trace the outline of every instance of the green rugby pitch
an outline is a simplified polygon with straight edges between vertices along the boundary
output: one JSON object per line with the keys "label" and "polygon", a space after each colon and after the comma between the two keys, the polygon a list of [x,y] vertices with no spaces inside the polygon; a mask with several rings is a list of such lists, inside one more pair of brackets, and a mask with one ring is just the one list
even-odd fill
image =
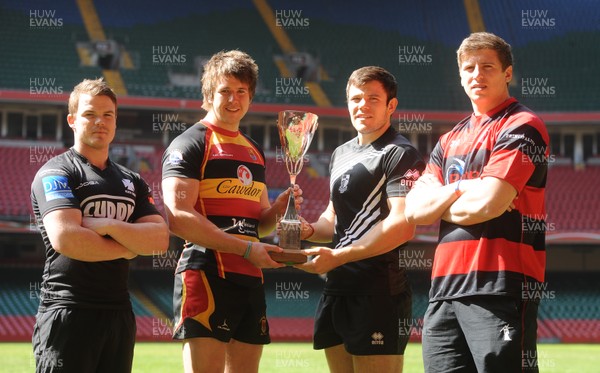
{"label": "green rugby pitch", "polygon": [[[538,344],[538,360],[541,373],[592,373],[600,371],[600,344]],[[314,351],[309,343],[272,343],[264,348],[260,369],[260,373],[273,373],[277,372],[296,373],[308,372],[313,373],[328,372],[326,361],[322,351]],[[141,343],[136,343],[133,372],[138,373],[157,373],[182,372],[181,351],[180,344],[176,342],[156,343]],[[30,343],[0,343],[0,353],[1,371],[9,373],[34,372],[33,356]],[[421,345],[417,343],[410,343],[406,349],[404,369],[404,373],[423,373],[423,365],[421,357]]]}

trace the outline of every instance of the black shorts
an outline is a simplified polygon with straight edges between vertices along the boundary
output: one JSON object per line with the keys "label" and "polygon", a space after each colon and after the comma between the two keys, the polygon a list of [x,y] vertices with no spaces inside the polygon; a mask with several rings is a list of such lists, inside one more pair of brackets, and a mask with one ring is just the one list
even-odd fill
{"label": "black shorts", "polygon": [[36,372],[51,372],[72,373],[91,372],[111,372],[120,373],[131,372],[136,332],[135,317],[131,309],[121,310],[110,310],[60,308],[37,313],[32,338],[32,342],[36,365]]}
{"label": "black shorts", "polygon": [[201,270],[187,270],[175,275],[174,294],[174,325],[173,338],[179,340],[200,337],[211,337],[223,342],[229,342],[232,338],[238,341],[251,344],[270,344],[269,327],[266,316],[266,305],[264,289],[262,285],[255,287],[245,287],[231,282],[216,276],[208,274]]}
{"label": "black shorts", "polygon": [[329,348],[343,343],[347,352],[353,355],[403,355],[411,333],[404,333],[400,325],[405,325],[412,315],[412,297],[410,291],[392,296],[386,295],[342,296],[322,295],[317,308],[315,320],[313,345],[315,349]]}
{"label": "black shorts", "polygon": [[446,372],[450,371],[471,372],[538,372],[536,343],[537,333],[537,314],[538,304],[505,296],[474,296],[450,300],[433,302],[429,304],[424,320],[423,341],[423,355],[425,372]]}

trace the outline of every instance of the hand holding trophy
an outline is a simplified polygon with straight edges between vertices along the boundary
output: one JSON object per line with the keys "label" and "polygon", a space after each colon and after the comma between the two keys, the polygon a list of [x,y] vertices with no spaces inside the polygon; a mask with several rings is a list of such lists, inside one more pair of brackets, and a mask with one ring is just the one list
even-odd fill
{"label": "hand holding trophy", "polygon": [[[290,181],[292,188],[296,183],[296,177],[302,169],[305,154],[309,147],[318,125],[318,116],[309,112],[287,110],[279,112],[277,124],[282,148],[282,157],[286,165],[287,170],[290,176]],[[301,249],[301,241],[300,237],[301,229],[301,225],[295,205],[295,199],[293,193],[290,193],[287,209],[283,217],[280,221],[280,229],[278,234],[279,240],[279,245],[284,251],[280,253],[270,253],[271,257],[276,261],[281,263],[292,264],[303,263],[307,261],[307,257],[298,251]]]}

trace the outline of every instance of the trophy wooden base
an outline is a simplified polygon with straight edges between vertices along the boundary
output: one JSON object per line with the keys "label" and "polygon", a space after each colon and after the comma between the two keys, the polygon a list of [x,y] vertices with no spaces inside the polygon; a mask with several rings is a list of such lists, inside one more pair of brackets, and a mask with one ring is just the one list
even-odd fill
{"label": "trophy wooden base", "polygon": [[283,263],[287,265],[301,264],[307,262],[308,258],[307,256],[299,252],[299,250],[293,249],[283,249],[283,252],[269,252],[269,254],[273,260],[279,263]]}

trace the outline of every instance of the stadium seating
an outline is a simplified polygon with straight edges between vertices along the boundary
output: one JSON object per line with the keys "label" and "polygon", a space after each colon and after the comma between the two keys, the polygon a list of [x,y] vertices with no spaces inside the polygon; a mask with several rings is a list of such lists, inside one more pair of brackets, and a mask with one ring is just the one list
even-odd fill
{"label": "stadium seating", "polygon": [[20,220],[26,219],[30,214],[31,208],[30,187],[36,172],[51,156],[61,154],[65,149],[53,146],[33,145],[29,147],[8,147],[4,146],[0,147],[0,174],[2,177],[4,187],[0,189],[0,216],[10,217],[14,217]]}
{"label": "stadium seating", "polygon": [[[600,343],[600,298],[598,294],[598,282],[594,273],[553,272],[548,275],[539,310],[538,339],[543,342],[586,343]],[[324,283],[319,276],[306,274],[295,269],[265,270],[265,287],[272,340],[281,341],[306,341],[311,339],[314,314]],[[156,268],[151,270],[132,270],[130,278],[131,298],[138,328],[137,337],[139,341],[171,341],[173,271]],[[0,341],[26,341],[30,340],[38,304],[41,278],[41,268],[3,268],[0,274]],[[422,336],[422,319],[428,303],[429,273],[425,271],[409,271],[409,278],[413,293],[413,318],[410,331],[412,341],[420,341]]]}
{"label": "stadium seating", "polygon": [[[301,10],[310,27],[284,29],[297,51],[310,53],[321,65],[319,85],[335,107],[345,106],[345,83],[351,72],[359,66],[378,64],[392,71],[399,83],[398,97],[402,110],[469,111],[469,103],[458,82],[454,49],[470,31],[462,0],[431,0],[420,2],[386,2],[386,13],[377,6],[363,7],[358,18],[354,5],[344,3],[344,8],[319,0],[269,2],[275,11],[283,9]],[[168,79],[170,72],[198,74],[194,58],[205,58],[220,50],[240,48],[250,53],[260,66],[260,78],[254,103],[282,103],[294,105],[316,105],[310,95],[280,95],[276,93],[283,72],[275,59],[284,52],[252,1],[205,2],[199,7],[195,1],[131,0],[116,8],[112,2],[93,2],[107,38],[116,40],[134,63],[120,70],[128,96],[200,99],[200,86],[178,86]],[[513,95],[537,112],[581,112],[598,110],[598,101],[593,94],[600,85],[600,74],[594,74],[600,55],[600,37],[597,31],[600,7],[556,1],[530,0],[525,6],[510,2],[478,1],[486,29],[503,36],[513,44],[517,74],[510,88]],[[91,41],[76,2],[52,2],[51,9],[65,22],[57,29],[37,29],[30,27],[32,9],[49,9],[47,2],[40,0],[21,2],[0,0],[0,22],[3,26],[0,66],[0,89],[30,91],[33,79],[53,79],[53,85],[66,92],[84,77],[102,76],[101,68],[86,63],[78,52],[77,43]],[[539,310],[538,339],[545,342],[600,343],[600,308],[597,278],[594,273],[548,273],[548,289]],[[547,242],[555,240],[562,234],[600,234],[600,197],[596,188],[600,183],[600,167],[597,163],[582,170],[556,163],[549,170],[547,188]],[[314,309],[324,282],[318,277],[288,269],[264,272],[272,339],[278,341],[306,341],[311,339]],[[162,258],[150,269],[143,259],[133,261],[130,281],[131,299],[138,326],[138,341],[169,341],[172,334],[173,257]],[[30,185],[35,173],[48,157],[65,151],[62,146],[35,144],[20,147],[7,139],[0,147],[0,219],[23,224],[31,221]],[[30,341],[38,303],[42,258],[33,268],[14,267],[15,261],[0,260],[0,341]],[[329,201],[329,178],[306,165],[297,181],[305,191],[302,215],[309,221],[316,220]],[[421,340],[422,318],[428,303],[429,271],[411,271],[409,275],[413,289],[413,341]],[[150,186],[158,209],[163,213],[160,164],[163,148],[158,146],[152,151],[137,154],[142,161],[138,170]],[[290,177],[281,162],[269,155],[266,174],[271,199],[288,186]],[[523,29],[523,11],[536,9],[556,18],[560,28]],[[547,80],[542,88],[552,88],[557,93],[548,98],[524,93],[521,87],[525,78]],[[159,46],[177,48],[176,55],[184,56],[185,64],[155,62],[156,50]],[[436,240],[437,225],[417,228],[417,240],[432,242]],[[401,63],[404,52],[426,58],[424,64]]]}
{"label": "stadium seating", "polygon": [[[549,234],[568,232],[600,232],[600,227],[597,223],[600,219],[600,198],[593,188],[600,183],[600,166],[591,166],[583,170],[577,170],[570,166],[554,166],[549,169],[547,184],[547,221]],[[29,193],[31,182],[36,171],[44,163],[36,160],[47,160],[50,156],[65,152],[64,148],[38,146],[26,147],[10,147],[2,146],[0,150],[0,156],[4,161],[0,163],[0,171],[4,182],[11,187],[0,190],[0,216],[10,216],[22,219],[29,217],[31,209]],[[299,174],[297,181],[305,192],[304,216],[310,221],[316,220],[327,204],[329,197],[329,182],[328,177],[312,174],[307,167]],[[143,154],[144,161],[151,166],[140,173],[152,188],[155,202],[160,211],[163,212],[161,185],[161,160],[163,149],[159,147],[153,152]],[[289,185],[289,176],[283,163],[270,156],[267,160],[267,184],[272,192],[279,192]],[[438,228],[434,227],[418,227],[417,234],[431,235]],[[272,193],[272,198],[277,195]]]}
{"label": "stadium seating", "polygon": [[557,166],[549,168],[547,183],[547,219],[549,235],[564,232],[581,232],[600,233],[600,195],[596,192],[596,187],[600,181],[600,167],[596,166],[588,167],[584,170],[577,170],[570,166]]}
{"label": "stadium seating", "polygon": [[[54,4],[52,8],[55,19],[62,18],[64,22],[60,28],[34,27],[30,25],[31,20],[30,11],[35,11],[30,7],[37,5],[36,10],[49,10],[47,4],[41,3],[20,4],[1,2],[0,21],[4,26],[2,42],[3,57],[0,61],[0,70],[4,71],[0,76],[0,88],[30,90],[30,78],[54,79],[54,86],[61,87],[64,92],[68,91],[84,76],[101,76],[100,68],[82,67],[74,43],[79,40],[86,40],[87,36],[81,22],[81,18],[75,2],[64,3],[64,5]],[[67,22],[76,18],[80,19],[77,23]],[[72,42],[66,44],[67,39]]]}
{"label": "stadium seating", "polygon": [[[362,10],[360,18],[354,17],[355,7],[325,6],[320,0],[303,1],[301,7],[293,1],[280,1],[271,4],[272,11],[299,10],[308,23],[307,27],[278,28],[287,36],[295,50],[312,54],[321,64],[321,87],[334,106],[345,106],[345,83],[352,70],[359,66],[377,64],[384,66],[394,73],[401,84],[398,94],[401,107],[413,109],[462,111],[468,109],[468,102],[458,84],[440,86],[439,82],[457,80],[454,52],[461,39],[470,32],[462,2],[437,0],[420,3],[386,3],[386,12],[380,12],[377,7]],[[242,48],[255,57],[260,67],[261,75],[255,102],[275,103],[316,104],[310,95],[277,95],[278,79],[285,76],[274,60],[284,51],[255,6],[248,2],[239,0],[197,7],[193,1],[187,0],[169,8],[155,0],[152,4],[134,2],[118,7],[95,1],[96,11],[106,37],[117,41],[132,60],[132,66],[123,67],[120,71],[129,95],[191,99],[200,97],[199,86],[179,86],[169,81],[169,72],[197,73],[193,62],[196,57],[205,58],[220,50]],[[512,90],[515,96],[538,111],[577,110],[596,110],[597,104],[587,92],[600,84],[598,74],[589,74],[599,56],[597,50],[586,46],[599,44],[595,22],[599,11],[595,7],[587,8],[566,3],[537,0],[523,6],[500,2],[480,2],[482,16],[488,30],[504,35],[513,45],[518,71]],[[71,87],[83,76],[101,75],[101,68],[82,64],[75,43],[89,41],[88,33],[75,3],[53,4],[53,8],[63,20],[63,25],[50,33],[23,28],[30,23],[29,6],[3,1],[0,19],[6,30],[3,46],[8,52],[0,62],[0,67],[5,73],[0,78],[0,87],[29,90],[33,70],[37,75],[55,78],[60,86]],[[560,25],[539,29],[523,28],[523,12],[530,9],[546,10],[546,18],[560,17]],[[549,78],[545,85],[557,90],[552,98],[522,93],[520,78]],[[172,54],[186,57],[178,63],[161,63],[156,61],[154,47],[169,46],[177,48]],[[403,47],[423,48],[411,54],[427,57],[425,65],[401,63],[399,59]],[[219,38],[213,35],[213,30],[222,30]],[[136,11],[138,6],[145,8],[143,13]],[[364,45],[369,45],[369,52],[365,53]],[[556,54],[555,49],[569,52]],[[578,69],[568,69],[576,64]]]}

